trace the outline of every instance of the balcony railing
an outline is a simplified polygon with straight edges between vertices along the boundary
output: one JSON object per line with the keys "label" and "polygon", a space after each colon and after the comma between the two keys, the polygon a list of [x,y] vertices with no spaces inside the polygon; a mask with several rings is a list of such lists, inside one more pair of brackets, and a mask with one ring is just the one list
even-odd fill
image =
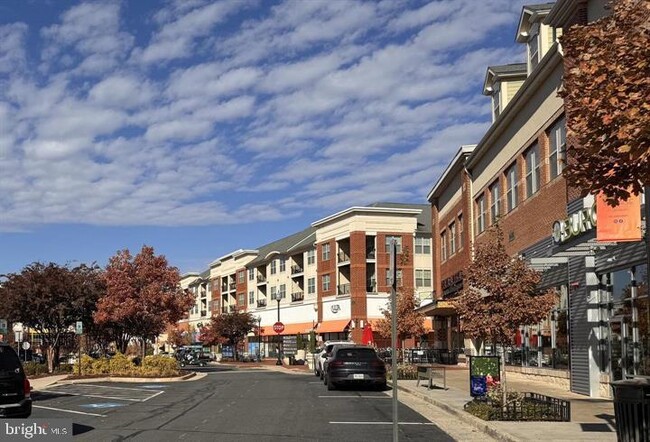
{"label": "balcony railing", "polygon": [[267,306],[267,300],[265,299],[259,299],[261,300],[257,300],[257,306],[258,308],[262,308]]}
{"label": "balcony railing", "polygon": [[263,275],[259,275],[258,273],[257,277],[257,281],[258,283],[262,283],[266,282],[266,277]]}
{"label": "balcony railing", "polygon": [[293,265],[292,267],[291,265],[291,273],[292,275],[302,273],[304,272],[303,268],[297,265]]}
{"label": "balcony railing", "polygon": [[236,288],[236,283],[230,283],[229,286],[230,290],[235,290]]}
{"label": "balcony railing", "polygon": [[200,293],[200,297],[202,298],[206,298],[207,296],[207,291],[203,290]]}
{"label": "balcony railing", "polygon": [[369,259],[375,259],[376,257],[376,251],[375,249],[371,249],[366,251],[366,258]]}
{"label": "balcony railing", "polygon": [[203,317],[207,316],[207,310],[201,310],[200,315]]}
{"label": "balcony railing", "polygon": [[348,283],[344,284],[338,285],[338,289],[337,291],[338,295],[349,295],[350,293],[350,285],[351,284]]}
{"label": "balcony railing", "polygon": [[350,261],[350,257],[344,252],[343,251],[339,251],[338,254],[338,263],[344,262],[348,262]]}
{"label": "balcony railing", "polygon": [[304,300],[304,292],[296,292],[291,294],[291,298],[292,302],[295,302]]}
{"label": "balcony railing", "polygon": [[222,285],[221,290],[221,292],[226,292],[228,291],[228,287],[227,284],[223,284],[225,285]]}

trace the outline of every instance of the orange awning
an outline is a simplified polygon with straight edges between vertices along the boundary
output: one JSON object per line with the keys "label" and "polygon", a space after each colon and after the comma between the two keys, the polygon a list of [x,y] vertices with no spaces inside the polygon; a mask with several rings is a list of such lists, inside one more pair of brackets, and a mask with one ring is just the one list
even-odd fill
{"label": "orange awning", "polygon": [[345,319],[342,320],[325,321],[319,324],[317,328],[317,333],[328,333],[343,332],[349,325],[351,319]]}
{"label": "orange awning", "polygon": [[[284,331],[279,335],[291,335],[304,334],[308,333],[312,330],[313,322],[306,322],[304,323],[284,324]],[[272,324],[268,325],[262,325],[260,336],[271,336],[278,335],[273,329],[273,325]]]}

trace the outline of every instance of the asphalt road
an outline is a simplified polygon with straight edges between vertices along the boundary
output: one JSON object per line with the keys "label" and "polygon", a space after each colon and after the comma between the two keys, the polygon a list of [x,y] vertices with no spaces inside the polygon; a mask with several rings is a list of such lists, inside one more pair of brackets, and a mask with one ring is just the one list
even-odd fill
{"label": "asphalt road", "polygon": [[[380,392],[369,389],[351,388],[329,392],[316,376],[257,370],[228,370],[209,367],[204,370],[208,375],[199,380],[169,383],[100,383],[50,386],[46,391],[35,393],[32,418],[58,418],[71,419],[76,440],[109,441],[129,440],[158,442],[175,440],[200,441],[272,441],[285,440],[336,441],[392,441],[392,403],[390,391]],[[399,439],[406,441],[440,441],[453,440],[436,425],[401,403],[399,409]]]}

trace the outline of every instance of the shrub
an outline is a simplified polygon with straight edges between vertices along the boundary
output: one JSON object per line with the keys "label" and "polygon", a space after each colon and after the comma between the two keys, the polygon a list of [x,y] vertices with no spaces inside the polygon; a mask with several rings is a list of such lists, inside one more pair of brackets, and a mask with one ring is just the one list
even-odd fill
{"label": "shrub", "polygon": [[24,362],[23,365],[24,371],[27,377],[32,377],[42,375],[48,373],[48,369],[47,364],[42,364],[35,362]]}
{"label": "shrub", "polygon": [[178,371],[178,365],[176,360],[168,357],[157,355],[152,355],[150,356],[146,356],[142,364],[142,368],[146,370],[173,371],[171,372]]}
{"label": "shrub", "polygon": [[101,358],[93,361],[91,372],[88,374],[109,374],[110,372],[110,360],[107,358]]}
{"label": "shrub", "polygon": [[123,354],[118,352],[109,361],[109,370],[110,374],[117,375],[128,375],[133,372],[135,367],[133,363]]}
{"label": "shrub", "polygon": [[[412,380],[417,379],[417,366],[412,364],[404,363],[399,363],[397,366],[397,372],[398,380]],[[386,369],[387,371],[387,379],[390,380],[392,379],[392,369],[390,365],[387,365]]]}

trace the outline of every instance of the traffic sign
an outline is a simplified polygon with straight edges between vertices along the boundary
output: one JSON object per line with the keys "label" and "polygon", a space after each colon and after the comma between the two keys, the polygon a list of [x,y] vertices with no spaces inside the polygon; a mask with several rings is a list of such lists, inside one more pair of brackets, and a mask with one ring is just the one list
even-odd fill
{"label": "traffic sign", "polygon": [[83,334],[83,322],[81,321],[77,321],[75,325],[75,332],[78,336],[79,335]]}
{"label": "traffic sign", "polygon": [[8,327],[7,320],[5,319],[0,319],[0,333],[5,334],[7,333],[7,325]]}
{"label": "traffic sign", "polygon": [[24,341],[22,344],[22,348],[25,350],[28,350],[31,346],[31,345],[28,341]]}
{"label": "traffic sign", "polygon": [[279,321],[275,323],[274,322],[273,329],[277,334],[281,334],[284,331],[285,327],[283,323]]}

